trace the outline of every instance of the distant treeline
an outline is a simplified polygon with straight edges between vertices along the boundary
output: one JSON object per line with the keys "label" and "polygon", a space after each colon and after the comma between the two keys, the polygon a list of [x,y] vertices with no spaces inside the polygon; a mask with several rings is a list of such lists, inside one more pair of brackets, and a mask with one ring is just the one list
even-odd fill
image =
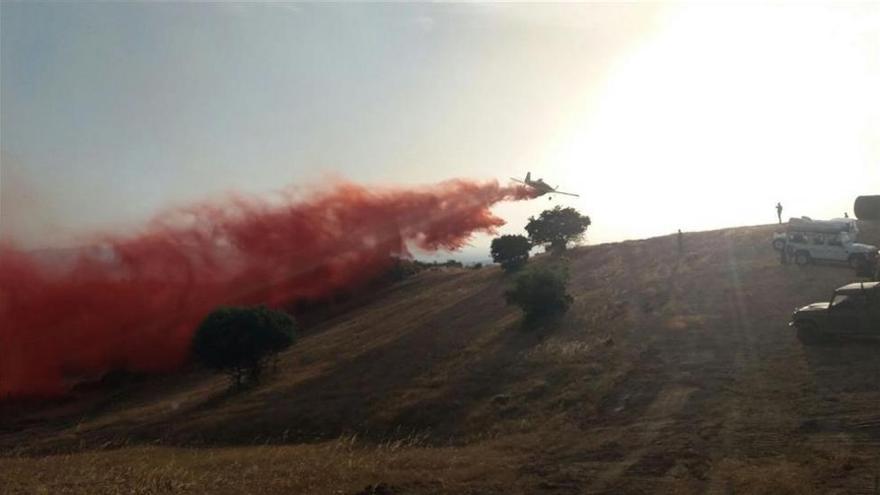
{"label": "distant treeline", "polygon": [[[463,268],[466,266],[461,262],[451,259],[444,261],[439,261],[429,262],[416,260],[400,259],[396,259],[393,265],[386,273],[384,279],[394,282],[402,280],[425,270],[437,270],[445,268]],[[483,263],[477,262],[467,266],[473,269],[479,269],[483,267]]]}

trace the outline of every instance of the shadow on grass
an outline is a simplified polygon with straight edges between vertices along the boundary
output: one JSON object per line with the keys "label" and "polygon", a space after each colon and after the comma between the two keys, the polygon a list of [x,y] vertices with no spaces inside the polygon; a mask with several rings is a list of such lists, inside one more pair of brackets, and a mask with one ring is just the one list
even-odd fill
{"label": "shadow on grass", "polygon": [[[452,436],[464,433],[461,418],[484,405],[513,381],[527,375],[527,370],[520,361],[522,352],[542,340],[559,322],[544,322],[537,328],[523,329],[518,321],[501,330],[496,323],[511,316],[502,295],[505,284],[500,279],[442,310],[423,319],[388,343],[366,351],[306,381],[285,385],[269,380],[264,386],[241,391],[225,390],[191,405],[134,423],[117,423],[79,435],[73,450],[84,450],[83,445],[109,447],[148,443],[209,447],[214,446],[325,441],[353,434],[364,440],[382,443],[400,435],[426,431],[426,444],[444,443]],[[439,376],[437,370],[456,359],[463,349],[477,348],[474,358],[453,366],[450,377]],[[426,388],[425,378],[440,384],[439,388]],[[493,328],[496,334],[487,339],[486,331]],[[420,390],[425,390],[425,399],[421,401]]]}

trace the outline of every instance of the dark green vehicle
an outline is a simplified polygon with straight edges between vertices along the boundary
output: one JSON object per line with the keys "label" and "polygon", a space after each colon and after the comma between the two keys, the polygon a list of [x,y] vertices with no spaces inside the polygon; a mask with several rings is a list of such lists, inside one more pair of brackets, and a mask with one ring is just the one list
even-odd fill
{"label": "dark green vehicle", "polygon": [[831,337],[880,337],[880,282],[857,282],[838,288],[834,293],[830,302],[814,303],[795,310],[789,325],[796,329],[798,338],[805,344],[813,344]]}

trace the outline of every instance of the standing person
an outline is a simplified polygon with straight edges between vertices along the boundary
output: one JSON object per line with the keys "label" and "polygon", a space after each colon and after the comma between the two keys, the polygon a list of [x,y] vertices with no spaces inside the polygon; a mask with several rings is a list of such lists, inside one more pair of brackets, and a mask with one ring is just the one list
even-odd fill
{"label": "standing person", "polygon": [[681,230],[682,229],[679,229],[677,235],[678,254],[681,255],[683,254],[683,234]]}
{"label": "standing person", "polygon": [[782,215],[783,207],[779,201],[776,206],[777,213],[778,219],[779,224],[783,224],[781,219]]}

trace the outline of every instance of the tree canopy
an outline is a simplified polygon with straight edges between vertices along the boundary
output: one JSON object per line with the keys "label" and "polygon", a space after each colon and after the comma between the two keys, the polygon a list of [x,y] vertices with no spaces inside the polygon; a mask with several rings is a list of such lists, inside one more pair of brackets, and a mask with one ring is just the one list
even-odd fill
{"label": "tree canopy", "polygon": [[253,382],[258,382],[267,359],[294,343],[296,325],[294,319],[286,313],[261,306],[254,307],[221,307],[210,313],[200,325],[195,334],[193,344],[193,352],[197,359],[209,368],[229,374],[235,386],[241,385],[244,379]]}
{"label": "tree canopy", "polygon": [[503,235],[503,236],[493,239],[490,250],[493,261],[500,264],[505,271],[513,271],[523,266],[528,260],[531,244],[527,238],[521,235]]}
{"label": "tree canopy", "polygon": [[550,250],[557,253],[565,250],[569,243],[578,242],[582,239],[587,229],[591,224],[590,217],[580,214],[576,209],[569,207],[563,208],[559,205],[552,209],[543,211],[538,218],[530,217],[528,223],[525,228],[532,243],[536,245],[549,245]]}

